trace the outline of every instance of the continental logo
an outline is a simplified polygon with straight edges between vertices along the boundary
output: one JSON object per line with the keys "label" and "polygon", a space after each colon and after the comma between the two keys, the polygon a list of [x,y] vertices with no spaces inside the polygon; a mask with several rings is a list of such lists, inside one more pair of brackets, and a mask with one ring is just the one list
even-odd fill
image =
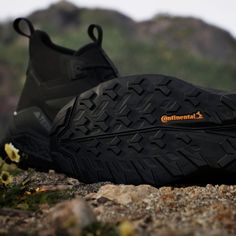
{"label": "continental logo", "polygon": [[196,120],[203,120],[204,118],[203,114],[199,111],[195,112],[197,113],[182,115],[169,115],[171,116],[165,115],[161,116],[161,122],[163,123],[167,123],[173,121],[179,121]]}

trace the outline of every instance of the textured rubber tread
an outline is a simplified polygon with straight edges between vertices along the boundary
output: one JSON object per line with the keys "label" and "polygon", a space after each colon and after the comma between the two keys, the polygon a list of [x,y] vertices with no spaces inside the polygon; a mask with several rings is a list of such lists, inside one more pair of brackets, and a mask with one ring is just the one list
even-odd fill
{"label": "textured rubber tread", "polygon": [[[52,156],[59,169],[67,174],[87,183],[102,181],[111,181],[115,183],[142,184],[151,184],[157,186],[184,180],[189,175],[207,169],[223,170],[230,173],[236,173],[236,110],[236,100],[232,100],[232,94],[222,93],[202,89],[175,78],[161,75],[143,75],[139,76],[131,76],[113,80],[103,83],[79,96],[75,102],[61,110],[54,122],[51,137],[51,144]],[[200,111],[204,119],[194,120],[171,121],[163,124],[160,118],[164,115],[190,115]]]}

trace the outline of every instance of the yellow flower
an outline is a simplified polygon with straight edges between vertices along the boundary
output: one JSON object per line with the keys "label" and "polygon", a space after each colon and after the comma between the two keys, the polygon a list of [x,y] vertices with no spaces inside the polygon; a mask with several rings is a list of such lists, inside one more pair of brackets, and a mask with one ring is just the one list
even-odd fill
{"label": "yellow flower", "polygon": [[9,174],[10,173],[6,171],[2,171],[0,177],[0,183],[5,184],[3,185],[8,185],[12,183],[13,181],[13,177]]}
{"label": "yellow flower", "polygon": [[9,159],[14,162],[18,163],[20,160],[19,149],[15,148],[13,144],[11,143],[7,144],[5,144],[5,151],[7,154]]}
{"label": "yellow flower", "polygon": [[129,221],[126,221],[122,222],[119,226],[119,235],[122,236],[133,236],[137,235],[135,233],[134,227]]}

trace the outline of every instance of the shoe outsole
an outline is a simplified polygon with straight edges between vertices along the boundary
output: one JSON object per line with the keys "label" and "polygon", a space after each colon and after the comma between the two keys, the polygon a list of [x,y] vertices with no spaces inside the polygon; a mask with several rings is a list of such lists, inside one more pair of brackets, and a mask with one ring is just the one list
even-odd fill
{"label": "shoe outsole", "polygon": [[[206,169],[220,170],[230,173],[236,173],[236,102],[230,94],[202,89],[188,83],[172,77],[160,75],[142,75],[140,76],[130,76],[109,81],[89,90],[77,97],[69,104],[59,112],[54,121],[51,137],[51,152],[53,160],[61,171],[84,182],[89,183],[101,181],[110,181],[115,183],[134,184],[150,184],[156,186],[165,185],[183,180],[190,175]],[[170,117],[167,121],[162,117]],[[194,117],[198,112],[201,116]]]}

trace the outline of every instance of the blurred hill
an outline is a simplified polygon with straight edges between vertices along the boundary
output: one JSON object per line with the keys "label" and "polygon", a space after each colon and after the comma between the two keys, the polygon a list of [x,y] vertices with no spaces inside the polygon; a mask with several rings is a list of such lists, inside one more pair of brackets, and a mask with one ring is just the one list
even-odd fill
{"label": "blurred hill", "polygon": [[[35,26],[49,33],[53,41],[58,44],[76,49],[90,41],[86,32],[88,25],[92,23],[100,24],[104,30],[104,42],[103,46],[116,65],[123,75],[141,73],[161,73],[175,76],[202,86],[208,86],[219,89],[236,90],[236,40],[227,32],[221,29],[206,23],[201,20],[193,18],[176,17],[167,15],[159,15],[147,21],[141,22],[136,22],[124,15],[116,11],[100,9],[87,9],[78,7],[66,1],[62,1],[45,9],[37,11],[28,16],[33,22]],[[7,22],[0,24],[0,114],[8,114],[13,108],[24,82],[24,75],[27,64],[27,50],[28,44],[27,39],[16,34],[12,28],[11,22]]]}

